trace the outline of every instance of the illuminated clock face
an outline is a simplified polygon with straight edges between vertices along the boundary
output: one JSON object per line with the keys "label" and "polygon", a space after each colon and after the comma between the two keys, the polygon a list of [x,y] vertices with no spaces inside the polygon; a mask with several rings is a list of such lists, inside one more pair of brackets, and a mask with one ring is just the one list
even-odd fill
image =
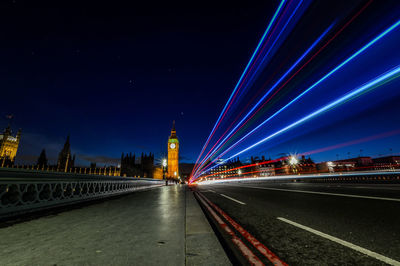
{"label": "illuminated clock face", "polygon": [[175,149],[176,145],[175,143],[171,143],[170,146],[171,149]]}

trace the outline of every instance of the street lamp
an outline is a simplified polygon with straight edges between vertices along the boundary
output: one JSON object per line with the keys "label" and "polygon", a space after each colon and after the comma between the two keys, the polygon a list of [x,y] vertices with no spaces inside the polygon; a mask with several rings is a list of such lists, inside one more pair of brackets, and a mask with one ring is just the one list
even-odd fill
{"label": "street lamp", "polygon": [[[167,167],[167,159],[164,158],[162,161],[163,178],[164,180],[166,179],[165,176],[166,171]],[[167,181],[166,180],[166,185],[168,185]]]}
{"label": "street lamp", "polygon": [[289,161],[289,165],[291,166],[293,173],[297,173],[297,169],[296,167],[299,161],[298,160],[295,156],[290,156]]}
{"label": "street lamp", "polygon": [[291,156],[289,160],[289,164],[293,166],[298,164],[298,160],[295,156]]}
{"label": "street lamp", "polygon": [[332,161],[328,161],[327,164],[328,172],[330,173],[334,172],[334,163]]}

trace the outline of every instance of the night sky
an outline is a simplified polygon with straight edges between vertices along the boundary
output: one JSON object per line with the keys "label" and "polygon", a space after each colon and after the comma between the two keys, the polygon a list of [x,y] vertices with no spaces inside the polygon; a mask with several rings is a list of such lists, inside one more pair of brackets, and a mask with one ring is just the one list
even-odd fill
{"label": "night sky", "polygon": [[[158,159],[164,156],[172,122],[176,120],[177,135],[181,143],[181,160],[187,162],[195,161],[215,122],[261,37],[279,1],[201,2],[194,3],[152,2],[138,4],[133,1],[33,1],[8,0],[0,2],[0,44],[1,128],[7,127],[6,114],[14,114],[12,125],[14,131],[22,127],[22,138],[16,162],[34,162],[44,147],[50,160],[54,163],[67,135],[70,135],[72,150],[77,156],[78,164],[87,165],[91,162],[102,164],[117,163],[122,152],[153,152]],[[282,152],[303,152],[400,128],[399,81],[385,87],[383,91],[374,91],[366,96],[318,121],[253,152],[273,157]],[[281,95],[279,99],[283,104],[356,49],[400,18],[397,1],[375,1],[327,50],[295,81],[294,88]],[[308,7],[294,29],[261,74],[261,84],[276,71],[285,68],[285,62],[292,62],[327,27],[333,23],[340,28],[366,1],[322,1]],[[342,94],[343,90],[373,77],[375,73],[400,63],[399,34],[399,29],[390,40],[349,67],[354,71],[345,72],[324,87],[325,92],[310,96],[268,128],[256,135],[249,143],[290,121],[320,106],[321,94],[329,101]],[[400,151],[400,140],[396,135],[373,142],[315,156],[317,160],[334,159],[339,152],[343,158],[350,150],[355,156],[361,148],[367,156]],[[260,85],[255,81],[254,88],[245,93],[232,112],[232,118],[249,103],[251,98],[259,93]],[[252,122],[258,122],[276,107],[272,107]],[[223,126],[229,125],[229,118]]]}

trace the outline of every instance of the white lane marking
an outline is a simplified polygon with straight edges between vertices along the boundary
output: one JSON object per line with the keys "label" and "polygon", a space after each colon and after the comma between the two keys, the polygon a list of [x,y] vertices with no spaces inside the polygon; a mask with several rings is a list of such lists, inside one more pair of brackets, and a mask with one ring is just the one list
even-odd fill
{"label": "white lane marking", "polygon": [[361,247],[359,246],[346,241],[335,237],[324,233],[303,225],[297,223],[287,219],[281,217],[277,217],[278,220],[285,222],[294,226],[302,229],[317,235],[321,237],[325,238],[342,245],[352,249],[369,256],[386,263],[392,265],[400,265],[400,262],[377,253]]}
{"label": "white lane marking", "polygon": [[396,188],[380,187],[366,187],[358,186],[353,188],[369,189],[376,189],[383,190],[381,189],[386,190],[392,190],[396,191],[400,190],[400,188]]}
{"label": "white lane marking", "polygon": [[262,187],[244,186],[240,186],[242,189],[243,187],[250,188],[260,189],[271,190],[279,191],[292,192],[303,193],[314,194],[325,195],[338,196],[347,197],[358,198],[371,199],[380,200],[393,201],[400,202],[400,199],[398,198],[390,198],[382,197],[366,196],[350,194],[341,194],[337,193],[319,192],[314,191],[296,190],[286,189],[270,188]]}
{"label": "white lane marking", "polygon": [[222,196],[238,203],[244,205],[246,205],[246,203],[240,201],[228,196],[224,194],[219,194]]}
{"label": "white lane marking", "polygon": [[216,193],[214,190],[208,189],[210,190],[206,190],[209,192]]}

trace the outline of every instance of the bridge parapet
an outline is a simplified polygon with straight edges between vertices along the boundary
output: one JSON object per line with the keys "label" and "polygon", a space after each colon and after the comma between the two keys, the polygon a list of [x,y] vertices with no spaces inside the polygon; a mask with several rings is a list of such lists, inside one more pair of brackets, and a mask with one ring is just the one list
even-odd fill
{"label": "bridge parapet", "polygon": [[0,169],[0,218],[12,216],[28,212],[81,202],[124,194],[163,185],[165,181],[143,178],[133,178],[106,176],[97,176],[81,174],[52,172],[17,169]]}

